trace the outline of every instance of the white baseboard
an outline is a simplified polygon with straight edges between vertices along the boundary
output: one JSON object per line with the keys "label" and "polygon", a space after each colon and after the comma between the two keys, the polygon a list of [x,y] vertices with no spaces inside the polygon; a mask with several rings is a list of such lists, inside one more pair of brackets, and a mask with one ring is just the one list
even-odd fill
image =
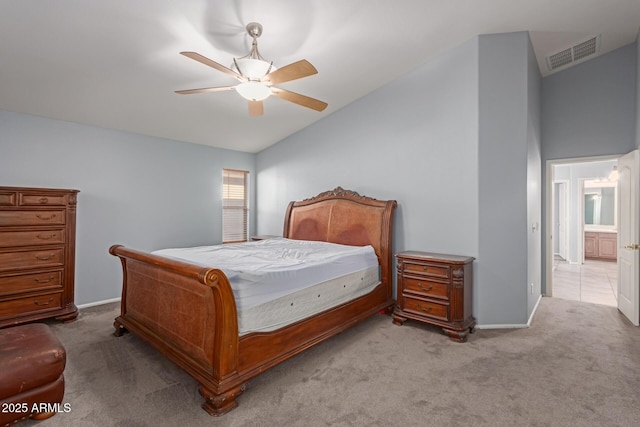
{"label": "white baseboard", "polygon": [[530,327],[531,324],[534,316],[541,301],[542,297],[542,295],[539,295],[535,305],[532,311],[527,323],[527,327]]}
{"label": "white baseboard", "polygon": [[112,299],[106,300],[79,305],[77,306],[79,310],[80,309],[87,308],[95,306],[102,305],[110,303],[117,302],[121,301],[121,298],[116,298]]}
{"label": "white baseboard", "polygon": [[512,324],[480,325],[476,325],[476,329],[509,329],[530,328],[533,318],[542,298],[542,295],[540,295],[528,320],[527,324]]}
{"label": "white baseboard", "polygon": [[526,324],[499,324],[491,325],[493,324],[489,324],[485,325],[476,325],[476,329],[512,329],[527,328],[530,327]]}

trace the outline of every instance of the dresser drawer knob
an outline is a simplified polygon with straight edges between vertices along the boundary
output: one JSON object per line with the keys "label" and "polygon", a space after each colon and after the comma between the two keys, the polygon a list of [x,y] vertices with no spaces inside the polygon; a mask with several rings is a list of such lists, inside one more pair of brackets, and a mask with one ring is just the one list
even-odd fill
{"label": "dresser drawer knob", "polygon": [[424,286],[423,284],[419,282],[418,285],[419,288],[424,291],[429,291],[433,289],[433,285]]}
{"label": "dresser drawer knob", "polygon": [[56,215],[55,214],[49,215],[51,216],[46,217],[40,214],[36,214],[36,217],[42,220],[47,221],[52,219],[56,217]]}
{"label": "dresser drawer knob", "polygon": [[48,236],[40,234],[39,233],[36,237],[41,240],[49,240],[55,237],[55,233],[52,233]]}
{"label": "dresser drawer knob", "polygon": [[34,278],[34,281],[38,283],[47,283],[52,281],[55,277],[56,276],[52,275],[47,279]]}
{"label": "dresser drawer knob", "polygon": [[47,204],[48,202],[48,198],[44,197],[43,197],[39,199],[39,203],[43,204]]}
{"label": "dresser drawer knob", "polygon": [[34,304],[40,306],[45,306],[50,304],[55,299],[51,298],[46,302],[41,302],[37,300],[34,301]]}
{"label": "dresser drawer knob", "polygon": [[433,308],[432,306],[426,306],[426,307],[419,303],[418,302],[418,306],[422,311],[426,312],[430,312]]}
{"label": "dresser drawer knob", "polygon": [[52,259],[55,257],[55,253],[51,253],[51,254],[47,256],[35,255],[35,258],[43,261]]}

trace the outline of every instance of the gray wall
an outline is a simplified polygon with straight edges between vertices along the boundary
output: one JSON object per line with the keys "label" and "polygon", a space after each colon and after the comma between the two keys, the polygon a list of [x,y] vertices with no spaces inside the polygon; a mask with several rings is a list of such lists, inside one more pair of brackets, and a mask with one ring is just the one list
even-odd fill
{"label": "gray wall", "polygon": [[540,220],[540,207],[539,100],[540,77],[527,32],[479,36],[479,80],[480,100],[479,155],[479,259],[476,278],[477,317],[482,325],[526,324],[540,293],[540,230],[531,226]]}
{"label": "gray wall", "polygon": [[542,88],[542,150],[543,160],[619,154],[624,154],[634,149],[636,138],[636,82],[637,46],[633,43],[602,56],[549,76],[543,79]]}
{"label": "gray wall", "polygon": [[[627,154],[638,146],[636,134],[638,111],[636,110],[637,84],[638,46],[636,42],[563,71],[550,75],[542,80],[542,164],[545,171],[549,160],[569,159],[596,156],[606,156]],[[543,212],[546,212],[546,173],[543,173]],[[546,268],[546,245],[543,245],[543,272]],[[547,224],[543,223],[543,235],[546,235]]]}
{"label": "gray wall", "polygon": [[527,82],[527,176],[527,256],[528,262],[527,281],[529,285],[527,289],[527,319],[531,316],[536,305],[542,294],[542,244],[543,240],[542,229],[542,172],[541,149],[541,91],[542,79],[531,41],[527,37],[528,55]]}
{"label": "gray wall", "polygon": [[477,38],[443,54],[415,70],[294,135],[257,154],[258,218],[258,233],[281,234],[284,211],[289,201],[308,197],[339,186],[379,199],[396,199],[398,203],[394,233],[394,252],[410,249],[478,256],[478,190],[477,137],[478,117]]}
{"label": "gray wall", "polygon": [[0,110],[0,185],[63,188],[78,188],[76,271],[76,304],[87,304],[121,297],[121,272],[119,262],[106,251],[113,244],[123,244],[136,249],[151,250],[164,247],[185,246],[219,243],[221,239],[221,207],[222,167],[254,171],[255,155],[80,125]]}

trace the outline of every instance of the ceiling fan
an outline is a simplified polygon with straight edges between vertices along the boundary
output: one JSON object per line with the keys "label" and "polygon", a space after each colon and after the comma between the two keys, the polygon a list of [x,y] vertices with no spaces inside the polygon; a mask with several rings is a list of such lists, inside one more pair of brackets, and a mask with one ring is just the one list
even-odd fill
{"label": "ceiling fan", "polygon": [[231,76],[237,79],[240,83],[234,86],[213,87],[174,91],[178,94],[191,94],[234,90],[249,102],[249,115],[254,116],[263,115],[264,110],[263,100],[273,95],[279,98],[317,111],[322,111],[329,105],[325,102],[296,93],[275,87],[274,85],[306,77],[317,73],[315,67],[306,60],[301,60],[279,68],[274,67],[272,62],[266,61],[258,52],[257,39],[262,33],[262,27],[259,23],[251,22],[246,27],[248,34],[253,38],[252,47],[248,54],[240,58],[233,58],[233,64],[228,68],[214,61],[195,52],[179,52],[183,55]]}

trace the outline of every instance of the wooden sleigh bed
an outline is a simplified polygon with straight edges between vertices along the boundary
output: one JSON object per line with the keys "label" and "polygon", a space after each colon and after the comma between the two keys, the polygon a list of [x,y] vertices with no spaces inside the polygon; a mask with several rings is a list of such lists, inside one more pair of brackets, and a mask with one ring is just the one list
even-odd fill
{"label": "wooden sleigh bed", "polygon": [[199,391],[205,400],[202,406],[209,414],[216,416],[224,414],[237,406],[236,398],[243,392],[249,379],[352,326],[358,322],[382,310],[390,312],[394,304],[392,293],[392,226],[396,200],[380,201],[339,187],[309,199],[290,203],[285,214],[283,236],[290,239],[320,241],[356,246],[373,245],[380,267],[380,280],[373,290],[367,294],[271,332],[255,332],[239,336],[236,301],[229,280],[221,270],[126,248],[120,245],[113,245],[108,252],[121,259],[123,270],[121,313],[115,320],[116,337],[128,330],[142,338],[183,369],[200,384]]}

